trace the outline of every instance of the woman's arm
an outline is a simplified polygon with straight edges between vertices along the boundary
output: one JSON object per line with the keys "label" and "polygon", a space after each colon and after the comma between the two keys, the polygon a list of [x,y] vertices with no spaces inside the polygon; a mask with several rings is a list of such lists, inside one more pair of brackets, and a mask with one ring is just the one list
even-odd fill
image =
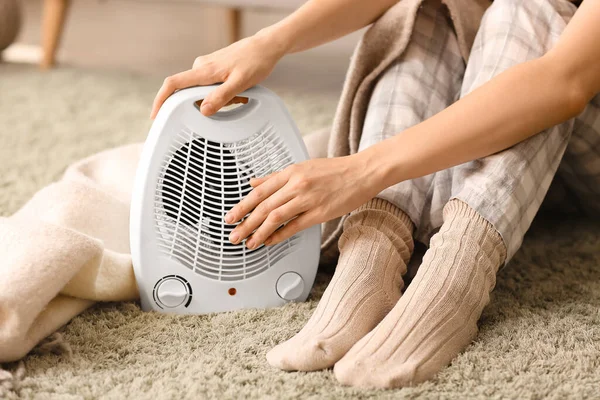
{"label": "woman's arm", "polygon": [[509,69],[435,116],[365,151],[363,156],[368,164],[378,164],[379,184],[382,189],[400,181],[422,176],[498,152],[514,145],[545,129],[577,116],[594,95],[600,92],[600,1],[584,1],[552,50],[541,58],[521,64]]}
{"label": "woman's arm", "polygon": [[155,117],[162,104],[176,90],[198,85],[207,85],[223,82],[216,90],[209,94],[202,104],[201,110],[204,115],[212,115],[233,99],[235,95],[257,84],[268,76],[276,64],[284,55],[308,49],[333,40],[359,29],[371,23],[399,0],[310,0],[288,17],[248,38],[239,41],[210,55],[198,57],[195,61],[192,69],[166,78],[154,101],[151,118]]}
{"label": "woman's arm", "polygon": [[[509,69],[433,117],[395,136],[354,155],[340,158],[310,160],[268,177],[252,180],[254,190],[228,213],[225,220],[232,224],[253,211],[232,233],[234,242],[238,242],[256,230],[246,243],[251,249],[262,243],[275,244],[312,225],[346,214],[373,197],[383,189],[401,181],[422,176],[498,152],[526,139],[547,128],[563,122],[578,115],[595,94],[600,93],[600,0],[583,2],[555,47],[543,57]],[[285,227],[278,229],[287,220]]]}
{"label": "woman's arm", "polygon": [[260,31],[257,35],[266,35],[279,42],[287,54],[306,50],[339,38],[366,26],[373,22],[399,0],[377,0],[373,1],[357,0],[310,0],[296,11],[281,21]]}

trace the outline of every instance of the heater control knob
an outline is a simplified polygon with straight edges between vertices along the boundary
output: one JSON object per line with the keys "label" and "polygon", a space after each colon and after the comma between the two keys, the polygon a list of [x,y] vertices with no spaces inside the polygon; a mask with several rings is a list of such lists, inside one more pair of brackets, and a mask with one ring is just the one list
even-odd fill
{"label": "heater control knob", "polygon": [[167,278],[162,280],[157,289],[156,296],[159,302],[164,306],[168,308],[174,308],[184,303],[187,299],[189,295],[187,288],[184,282],[175,278]]}
{"label": "heater control knob", "polygon": [[296,300],[301,297],[304,291],[304,282],[301,276],[294,272],[287,272],[281,275],[276,284],[276,289],[279,296],[284,299],[290,301]]}

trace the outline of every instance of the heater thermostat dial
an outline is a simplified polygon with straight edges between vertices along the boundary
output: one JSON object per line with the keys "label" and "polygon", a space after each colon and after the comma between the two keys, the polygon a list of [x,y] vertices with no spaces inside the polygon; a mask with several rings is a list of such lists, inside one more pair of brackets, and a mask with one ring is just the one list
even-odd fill
{"label": "heater thermostat dial", "polygon": [[294,272],[287,272],[280,276],[276,284],[276,289],[279,296],[284,299],[290,301],[296,300],[301,297],[304,291],[304,281],[300,275]]}
{"label": "heater thermostat dial", "polygon": [[175,278],[164,278],[158,285],[156,292],[156,298],[161,305],[167,308],[172,308],[180,306],[188,299],[189,293],[186,284],[179,279]]}

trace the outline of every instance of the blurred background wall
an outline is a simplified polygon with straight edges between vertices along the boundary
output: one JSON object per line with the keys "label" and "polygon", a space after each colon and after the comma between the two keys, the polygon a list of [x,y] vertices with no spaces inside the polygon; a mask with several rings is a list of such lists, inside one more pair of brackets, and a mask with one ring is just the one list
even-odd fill
{"label": "blurred background wall", "polygon": [[[209,53],[228,44],[227,11],[224,7],[186,0],[72,0],[58,54],[58,62],[78,67],[115,69],[139,72],[146,74],[164,76],[189,68],[196,56]],[[358,32],[337,41],[303,53],[285,57],[268,81],[273,84],[325,91],[340,91],[351,53],[362,32]],[[41,21],[43,0],[22,0],[23,12],[23,27],[15,45],[8,52],[9,57],[34,59],[39,51]],[[241,16],[241,34],[246,37],[286,16],[287,12],[250,8],[243,8]]]}

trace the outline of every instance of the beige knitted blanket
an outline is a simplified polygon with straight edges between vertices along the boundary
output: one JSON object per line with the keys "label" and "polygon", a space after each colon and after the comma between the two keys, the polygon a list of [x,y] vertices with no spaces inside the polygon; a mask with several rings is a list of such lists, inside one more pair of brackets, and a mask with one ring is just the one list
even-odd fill
{"label": "beige knitted blanket", "polygon": [[11,217],[0,219],[0,362],[14,361],[23,357],[40,341],[97,301],[118,301],[136,299],[138,295],[129,252],[129,198],[141,145],[131,145],[100,153],[77,163],[68,168],[61,180],[44,188]]}
{"label": "beige knitted blanket", "polygon": [[[129,251],[129,206],[132,184],[141,148],[139,144],[105,151],[81,161],[68,168],[61,180],[41,190],[14,215],[0,220],[0,363],[21,359],[38,343],[95,302],[131,300],[138,297]],[[415,15],[422,0],[402,0],[369,29],[355,51],[335,119],[328,152],[331,157],[342,156],[356,152],[369,96],[377,76],[402,54],[410,37]],[[479,21],[488,2],[484,0],[445,0],[455,23],[463,54],[466,58]],[[324,224],[323,260],[327,261],[335,257],[340,226],[340,219]],[[319,140],[315,140],[311,153],[319,155]]]}

